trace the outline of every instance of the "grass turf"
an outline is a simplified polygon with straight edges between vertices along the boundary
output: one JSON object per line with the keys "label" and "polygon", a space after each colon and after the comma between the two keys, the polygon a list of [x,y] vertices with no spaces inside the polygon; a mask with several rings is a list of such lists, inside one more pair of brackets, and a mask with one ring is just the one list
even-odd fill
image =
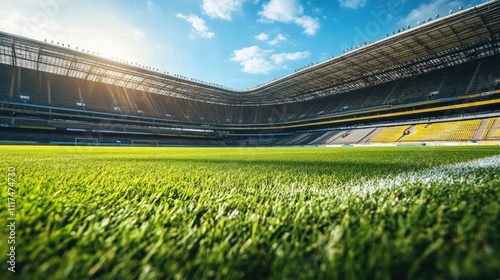
{"label": "grass turf", "polygon": [[16,273],[7,271],[8,227],[0,232],[0,251],[4,257],[0,278],[11,277],[22,279],[58,278],[155,279],[188,279],[211,278],[219,279],[258,278],[293,279],[357,279],[424,278],[428,279],[491,278],[500,276],[500,166],[497,161],[487,166],[475,163],[462,170],[459,163],[500,154],[500,147],[303,148],[137,148],[0,146],[0,180],[4,186],[0,195],[0,220],[7,223],[7,174],[9,167],[15,167]]}

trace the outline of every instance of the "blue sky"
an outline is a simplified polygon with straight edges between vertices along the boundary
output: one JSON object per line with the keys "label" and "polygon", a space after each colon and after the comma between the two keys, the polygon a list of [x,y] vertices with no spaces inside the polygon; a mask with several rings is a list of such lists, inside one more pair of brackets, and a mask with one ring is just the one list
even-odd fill
{"label": "blue sky", "polygon": [[418,21],[426,20],[438,14],[443,17],[451,10],[457,12],[459,6],[467,7],[485,2],[474,0],[428,0],[424,1],[394,0],[379,1],[371,0],[318,0],[314,1],[300,0],[162,0],[20,0],[3,3],[0,12],[0,30],[40,40],[54,41],[74,49],[89,51],[102,56],[157,69],[161,72],[166,72],[239,89],[255,86],[293,73],[296,69],[340,55],[343,49],[384,38],[386,34],[408,26],[415,27]]}

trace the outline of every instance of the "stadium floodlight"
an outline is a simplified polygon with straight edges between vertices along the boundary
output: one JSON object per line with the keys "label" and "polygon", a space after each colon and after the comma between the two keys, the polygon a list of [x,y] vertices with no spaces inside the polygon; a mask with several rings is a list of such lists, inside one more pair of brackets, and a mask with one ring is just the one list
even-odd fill
{"label": "stadium floodlight", "polygon": [[85,107],[86,106],[85,103],[81,102],[76,102],[76,105],[80,107]]}
{"label": "stadium floodlight", "polygon": [[114,111],[122,113],[121,112],[121,111],[120,107],[116,107],[115,105],[114,110]]}
{"label": "stadium floodlight", "polygon": [[137,110],[137,113],[142,115],[145,113],[141,110]]}

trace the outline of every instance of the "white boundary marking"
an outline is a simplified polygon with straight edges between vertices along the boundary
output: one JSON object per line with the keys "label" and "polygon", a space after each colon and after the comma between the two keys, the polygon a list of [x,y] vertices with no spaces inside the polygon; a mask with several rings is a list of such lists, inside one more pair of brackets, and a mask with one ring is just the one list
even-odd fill
{"label": "white boundary marking", "polygon": [[321,188],[314,186],[302,185],[296,186],[294,182],[287,188],[278,188],[274,191],[282,196],[293,197],[302,193],[311,193],[315,195],[319,195],[325,198],[340,199],[356,196],[361,197],[372,196],[378,191],[384,189],[389,189],[400,188],[405,192],[407,186],[423,185],[429,188],[437,184],[444,185],[466,184],[472,186],[476,186],[481,179],[478,173],[479,170],[493,168],[500,169],[500,154],[495,156],[487,157],[469,161],[429,168],[421,171],[407,172],[396,175],[389,175],[379,178],[366,178],[354,179],[348,182],[341,184],[336,184],[328,188]]}
{"label": "white boundary marking", "polygon": [[422,184],[430,187],[436,183],[442,183],[450,185],[457,184],[455,183],[474,185],[476,184],[477,172],[479,169],[492,168],[500,168],[500,155],[490,157],[482,158],[470,161],[430,168],[419,172],[413,172],[403,173],[394,177],[388,176],[384,178],[380,178],[370,179],[361,184],[354,185],[352,189],[354,192],[370,194],[379,189],[390,189],[399,187],[403,187],[403,191],[405,190],[405,186],[408,185]]}

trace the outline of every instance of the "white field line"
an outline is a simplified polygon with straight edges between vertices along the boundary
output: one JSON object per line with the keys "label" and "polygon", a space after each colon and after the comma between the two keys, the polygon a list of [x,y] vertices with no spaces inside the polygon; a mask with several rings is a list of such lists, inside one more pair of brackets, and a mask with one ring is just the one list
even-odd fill
{"label": "white field line", "polygon": [[401,187],[405,190],[405,186],[418,184],[430,187],[436,183],[450,185],[459,184],[476,185],[478,182],[478,176],[477,171],[482,169],[491,168],[500,168],[500,155],[454,164],[430,168],[422,171],[403,173],[393,177],[389,176],[382,178],[369,179],[361,184],[355,185],[352,187],[352,191],[360,193],[370,194],[379,189],[391,189]]}
{"label": "white field line", "polygon": [[[353,195],[360,196],[370,196],[379,190],[388,189],[401,188],[404,192],[408,186],[421,185],[431,187],[436,184],[441,185],[468,184],[466,185],[475,186],[482,180],[478,171],[491,168],[500,169],[500,155],[490,157],[482,158],[475,160],[454,164],[435,167],[419,171],[402,173],[397,175],[392,175],[381,178],[371,178],[360,182],[360,179],[350,181],[340,186],[334,186],[326,189],[313,186],[292,186],[288,190],[283,190],[279,191],[281,195],[291,197],[304,192],[319,195],[325,198],[332,197],[343,199]],[[282,193],[283,191],[287,192],[286,194]]]}

